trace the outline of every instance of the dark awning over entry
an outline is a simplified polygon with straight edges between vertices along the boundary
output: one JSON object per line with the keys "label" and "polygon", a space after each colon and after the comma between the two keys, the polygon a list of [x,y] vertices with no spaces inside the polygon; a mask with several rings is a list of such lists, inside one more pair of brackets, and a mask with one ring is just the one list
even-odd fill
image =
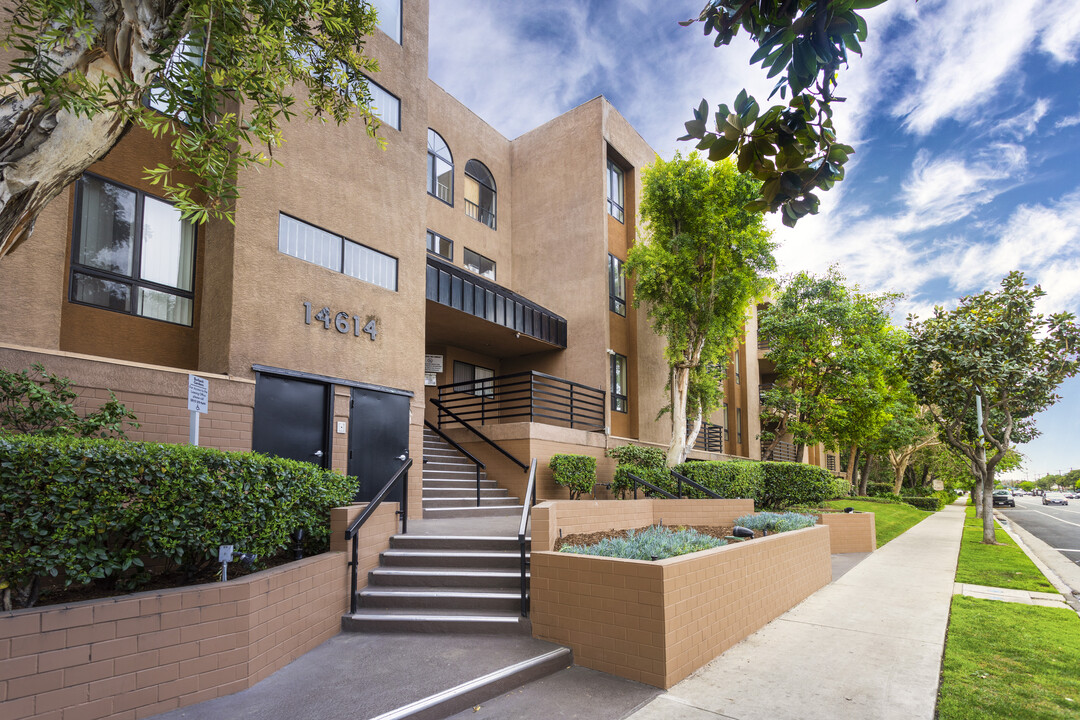
{"label": "dark awning over entry", "polygon": [[427,261],[426,296],[428,300],[466,313],[561,348],[565,348],[567,340],[567,324],[565,319],[529,300],[492,282],[429,255]]}

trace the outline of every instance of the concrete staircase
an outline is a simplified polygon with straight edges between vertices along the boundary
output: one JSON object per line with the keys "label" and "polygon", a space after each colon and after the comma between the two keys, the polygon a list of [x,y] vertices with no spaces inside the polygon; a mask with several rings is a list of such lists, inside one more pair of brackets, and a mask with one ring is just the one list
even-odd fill
{"label": "concrete staircase", "polygon": [[477,508],[476,489],[476,466],[447,442],[429,429],[425,427],[423,443],[424,450],[423,469],[423,518],[456,518],[510,516],[520,516],[522,506],[517,498],[509,496],[507,490],[500,488],[494,481],[487,479],[485,470],[480,472],[480,506]]}
{"label": "concrete staircase", "polygon": [[476,466],[433,432],[424,429],[423,518],[410,523],[411,534],[392,536],[389,549],[380,554],[380,566],[369,573],[367,587],[357,592],[357,612],[342,617],[342,630],[368,633],[393,632],[444,633],[528,633],[530,625],[521,615],[521,559],[516,527],[523,506],[481,473],[481,507],[476,507]]}
{"label": "concrete staircase", "polygon": [[516,537],[413,535],[396,535],[391,538],[390,548],[381,554],[379,567],[369,573],[368,586],[358,592],[358,612],[342,618],[342,630],[364,632],[416,632],[515,633],[528,631],[528,622],[521,616],[520,579],[520,548]]}

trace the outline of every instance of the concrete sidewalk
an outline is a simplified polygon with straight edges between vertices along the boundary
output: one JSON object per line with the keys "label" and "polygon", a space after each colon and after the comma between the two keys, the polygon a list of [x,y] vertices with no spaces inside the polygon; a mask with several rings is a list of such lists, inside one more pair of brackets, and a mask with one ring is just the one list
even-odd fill
{"label": "concrete sidewalk", "polygon": [[908,720],[933,718],[942,657],[964,520],[964,505],[953,504],[932,515],[866,558],[844,575],[633,714],[630,720],[832,720],[845,719]]}

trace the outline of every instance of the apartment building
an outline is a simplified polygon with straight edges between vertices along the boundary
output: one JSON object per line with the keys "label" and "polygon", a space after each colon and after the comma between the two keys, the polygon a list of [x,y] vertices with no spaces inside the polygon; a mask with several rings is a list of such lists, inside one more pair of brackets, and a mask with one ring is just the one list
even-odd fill
{"label": "apartment building", "polygon": [[[200,416],[199,443],[221,449],[262,451],[311,462],[359,476],[358,498],[370,497],[406,456],[421,457],[424,421],[441,426],[489,461],[495,478],[504,459],[460,426],[463,418],[513,454],[545,460],[557,451],[602,455],[605,449],[631,441],[666,447],[671,425],[659,412],[666,402],[663,343],[633,303],[633,283],[620,271],[635,237],[641,171],[656,154],[606,98],[596,97],[514,139],[507,139],[428,78],[428,3],[424,0],[380,1],[382,29],[366,45],[382,68],[371,83],[387,148],[379,149],[359,122],[338,126],[295,120],[286,130],[278,168],[242,171],[234,221],[192,226],[143,177],[143,168],[168,161],[167,145],[136,129],[43,211],[32,238],[0,263],[0,365],[17,370],[40,361],[48,370],[71,377],[92,405],[112,391],[140,417],[131,439],[188,442],[187,388],[192,374],[209,380],[209,412]],[[694,457],[759,457],[758,363],[742,344],[727,371],[725,408],[713,416]],[[558,497],[558,490],[541,474],[540,497]],[[750,315],[745,334],[756,349],[756,319]]]}

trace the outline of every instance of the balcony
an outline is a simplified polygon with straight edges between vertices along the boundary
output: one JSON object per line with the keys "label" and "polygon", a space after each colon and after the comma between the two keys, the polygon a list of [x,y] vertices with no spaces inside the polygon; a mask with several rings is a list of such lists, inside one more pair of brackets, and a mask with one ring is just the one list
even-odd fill
{"label": "balcony", "polygon": [[483,208],[477,204],[466,198],[464,200],[466,215],[471,218],[476,220],[484,224],[495,230],[495,214],[490,210]]}
{"label": "balcony", "polygon": [[438,386],[439,412],[438,421],[439,427],[453,427],[459,423],[444,410],[452,411],[458,418],[472,424],[497,424],[515,422],[536,422],[602,433],[605,426],[605,391],[535,371],[529,371],[483,379]]}
{"label": "balcony", "polygon": [[[762,460],[784,462],[798,462],[798,458],[796,454],[796,448],[794,444],[784,441],[780,441],[774,448],[770,455],[762,458]],[[765,447],[763,445],[763,455]]]}
{"label": "balcony", "polygon": [[[429,254],[427,258],[426,297],[429,302],[427,338],[429,342],[439,342],[475,348],[487,354],[505,357],[556,349],[566,349],[567,323],[565,319],[541,306],[491,281],[462,269]],[[471,322],[459,314],[440,310],[439,306],[453,309],[477,319]]]}
{"label": "balcony", "polygon": [[727,438],[727,431],[724,427],[710,423],[703,422],[693,449],[706,452],[725,453],[724,442]]}

